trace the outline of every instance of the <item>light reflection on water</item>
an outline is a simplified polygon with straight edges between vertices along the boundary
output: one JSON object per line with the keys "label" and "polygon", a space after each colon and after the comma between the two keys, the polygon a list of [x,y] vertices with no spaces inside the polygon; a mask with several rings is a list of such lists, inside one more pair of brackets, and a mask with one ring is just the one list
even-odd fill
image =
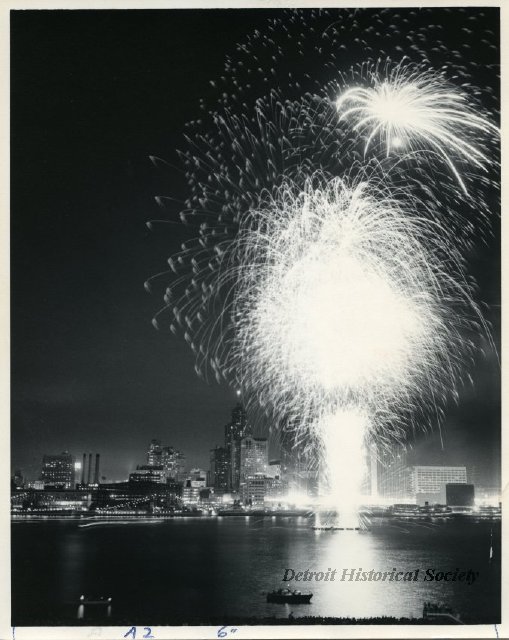
{"label": "light reflection on water", "polygon": [[[500,587],[497,561],[489,564],[489,524],[405,525],[376,528],[369,532],[343,531],[313,531],[307,519],[225,517],[213,519],[179,518],[150,525],[143,522],[95,524],[91,527],[80,527],[77,521],[16,522],[13,526],[13,622],[18,626],[29,624],[63,624],[65,617],[76,619],[79,596],[112,596],[112,615],[104,624],[113,624],[120,619],[137,623],[149,620],[151,624],[192,623],[225,616],[289,617],[312,616],[365,617],[374,616],[421,617],[424,601],[445,602],[465,617],[472,614],[486,622],[496,622],[499,617]],[[470,569],[480,571],[479,579],[469,586],[464,583],[410,582],[340,581],[343,569],[389,571],[420,571],[420,579],[428,567],[443,571]],[[313,592],[311,605],[279,605],[266,603],[266,592],[284,586]],[[298,571],[324,571],[336,569],[336,581],[281,582],[286,568]]]}

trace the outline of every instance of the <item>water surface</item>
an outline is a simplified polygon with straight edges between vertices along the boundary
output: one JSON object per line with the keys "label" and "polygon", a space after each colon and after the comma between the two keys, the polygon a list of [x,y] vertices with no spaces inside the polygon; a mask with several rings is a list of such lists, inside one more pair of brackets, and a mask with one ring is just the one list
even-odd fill
{"label": "water surface", "polygon": [[[16,626],[78,624],[76,616],[80,596],[112,596],[112,616],[102,620],[101,624],[202,624],[223,618],[229,622],[237,616],[275,617],[302,616],[367,617],[374,616],[421,617],[424,601],[447,603],[467,621],[493,623],[500,621],[499,525],[493,533],[494,561],[489,561],[490,531],[493,525],[486,523],[413,524],[397,523],[362,533],[350,531],[315,532],[306,518],[248,518],[243,516],[218,518],[179,518],[161,521],[100,522],[71,520],[15,521],[12,527],[12,624]],[[418,582],[353,582],[340,580],[344,568],[383,571],[420,571]],[[310,605],[279,605],[266,603],[266,591],[286,585],[314,593]],[[462,582],[425,582],[421,579],[428,568],[438,571],[472,570],[480,573],[472,585]],[[335,581],[283,583],[282,578],[287,567],[296,571],[337,569]]]}

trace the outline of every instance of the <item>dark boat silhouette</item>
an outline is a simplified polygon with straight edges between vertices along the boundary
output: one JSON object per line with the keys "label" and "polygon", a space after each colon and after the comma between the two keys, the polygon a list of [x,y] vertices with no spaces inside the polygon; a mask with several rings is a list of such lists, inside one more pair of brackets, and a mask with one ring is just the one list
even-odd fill
{"label": "dark boat silhouette", "polygon": [[270,603],[284,604],[288,603],[293,604],[309,604],[313,594],[311,593],[304,594],[299,591],[292,591],[289,589],[278,589],[267,594],[267,602]]}

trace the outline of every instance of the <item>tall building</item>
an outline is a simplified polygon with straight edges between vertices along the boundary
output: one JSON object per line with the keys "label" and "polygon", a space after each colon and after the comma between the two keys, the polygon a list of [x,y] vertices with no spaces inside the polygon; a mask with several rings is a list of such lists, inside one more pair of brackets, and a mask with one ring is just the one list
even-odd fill
{"label": "tall building", "polygon": [[74,485],[75,479],[74,457],[67,451],[57,455],[43,455],[41,479],[44,483],[44,487],[71,489]]}
{"label": "tall building", "polygon": [[164,468],[165,480],[182,481],[185,479],[185,458],[184,454],[171,446],[163,446],[159,440],[153,439],[150,444],[147,454],[147,466],[160,467]]}
{"label": "tall building", "polygon": [[473,484],[461,483],[447,483],[445,488],[446,492],[446,502],[447,506],[458,507],[473,507],[475,504],[475,488]]}
{"label": "tall building", "polygon": [[244,482],[248,478],[260,474],[267,477],[269,468],[268,461],[268,440],[265,438],[256,438],[249,436],[243,438],[240,442],[240,483]]}
{"label": "tall building", "polygon": [[311,440],[302,438],[296,442],[295,435],[295,425],[291,419],[281,420],[279,431],[279,439],[281,460],[281,475],[287,483],[289,492],[293,494],[302,494],[310,496],[317,496],[319,492],[319,480],[320,472],[319,465],[313,463],[313,456],[309,453],[313,448],[313,444]]}
{"label": "tall building", "polygon": [[154,466],[162,466],[162,451],[161,442],[156,439],[152,439],[149,448],[147,452],[147,465]]}
{"label": "tall building", "polygon": [[377,485],[378,495],[383,498],[395,502],[413,502],[415,499],[415,492],[411,482],[412,468],[408,464],[408,459],[407,452],[402,448],[397,448],[395,452],[391,453],[387,453],[381,452],[377,467]]}
{"label": "tall building", "polygon": [[210,463],[210,483],[216,490],[223,491],[227,491],[230,469],[229,450],[225,447],[216,447],[211,450]]}
{"label": "tall building", "polygon": [[184,503],[191,504],[199,503],[202,492],[206,487],[206,473],[202,470],[197,468],[191,470],[187,479],[185,480],[182,492],[182,496]]}
{"label": "tall building", "polygon": [[256,438],[249,436],[241,439],[240,444],[240,496],[244,504],[254,505],[263,503],[267,493],[268,482],[273,479],[267,477],[269,469],[268,460],[268,442],[266,438]]}
{"label": "tall building", "polygon": [[281,461],[279,460],[273,460],[269,462],[268,469],[268,476],[276,479],[280,480],[282,476],[282,468]]}
{"label": "tall building", "polygon": [[171,446],[164,446],[162,449],[161,463],[165,471],[166,477],[168,480],[183,481],[185,477],[185,469],[186,459],[183,453]]}
{"label": "tall building", "polygon": [[230,423],[225,426],[225,446],[228,450],[230,462],[229,474],[228,489],[232,491],[238,491],[240,483],[240,440],[244,437],[251,434],[251,429],[247,419],[247,413],[239,402],[232,410],[232,419]]}

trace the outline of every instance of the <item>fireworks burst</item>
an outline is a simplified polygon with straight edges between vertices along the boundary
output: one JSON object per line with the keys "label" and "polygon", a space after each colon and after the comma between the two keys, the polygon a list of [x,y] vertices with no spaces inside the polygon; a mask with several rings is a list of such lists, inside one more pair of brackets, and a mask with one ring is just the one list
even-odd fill
{"label": "fireworks burst", "polygon": [[[481,95],[486,106],[494,96],[492,87],[481,92],[472,82],[481,78],[478,62],[468,61],[468,49],[475,36],[469,11],[448,12],[464,33],[465,49],[451,53],[437,36],[442,27],[427,20],[427,28],[409,28],[416,12],[318,12],[305,10],[286,13],[284,19],[269,20],[266,33],[258,31],[237,46],[236,57],[227,59],[224,77],[212,83],[219,97],[201,120],[189,122],[185,148],[180,154],[191,191],[179,219],[199,231],[169,260],[170,270],[151,279],[170,280],[155,325],[169,314],[172,332],[181,331],[195,353],[197,373],[204,374],[211,368],[217,378],[243,389],[245,400],[264,409],[274,425],[292,425],[294,436],[323,467],[332,499],[346,511],[358,504],[359,477],[344,478],[341,470],[362,457],[362,447],[369,440],[388,447],[414,424],[439,420],[448,397],[454,397],[468,358],[476,348],[471,336],[486,328],[474,299],[474,285],[467,277],[462,252],[492,213],[498,163],[498,129],[492,118],[497,106],[481,109],[476,101]],[[301,61],[298,74],[286,71],[288,49]],[[340,63],[345,49],[360,63],[343,70]],[[481,71],[492,76],[497,72],[487,57]],[[434,32],[436,46],[425,48],[427,32]],[[488,55],[496,35],[486,33]]]}
{"label": "fireworks burst", "polygon": [[391,151],[411,153],[437,152],[450,168],[466,195],[467,189],[453,158],[459,158],[485,171],[492,160],[487,154],[482,138],[498,137],[499,129],[468,102],[468,97],[446,81],[442,74],[430,71],[422,71],[412,65],[396,65],[387,73],[371,73],[370,87],[356,87],[348,89],[337,99],[336,106],[340,117],[354,122],[353,128],[365,137],[364,155],[376,137],[382,140],[388,156]]}
{"label": "fireworks burst", "polygon": [[278,418],[289,414],[297,432],[304,438],[311,423],[344,407],[362,407],[370,417],[370,430],[380,441],[407,425],[409,417],[424,406],[434,411],[458,380],[465,351],[464,331],[479,319],[463,270],[461,258],[438,227],[419,215],[417,201],[403,206],[385,187],[356,179],[351,187],[340,179],[324,180],[316,176],[306,182],[302,191],[294,184],[286,185],[264,209],[252,212],[219,273],[235,290],[230,309],[235,327],[234,338],[216,352],[216,361],[222,369],[239,377],[241,387],[249,391]]}

